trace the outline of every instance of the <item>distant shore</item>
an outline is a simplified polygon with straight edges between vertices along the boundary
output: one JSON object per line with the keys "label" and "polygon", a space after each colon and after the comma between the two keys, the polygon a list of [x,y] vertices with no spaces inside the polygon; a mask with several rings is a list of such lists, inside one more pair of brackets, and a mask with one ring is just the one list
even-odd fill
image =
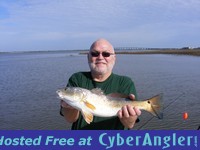
{"label": "distant shore", "polygon": [[[187,55],[196,56],[200,56],[200,49],[186,49],[188,50],[182,49],[172,49],[168,50],[164,49],[161,49],[157,50],[144,50],[130,51],[122,50],[114,52],[117,54],[164,54],[179,55]],[[80,52],[80,54],[85,54],[88,52]]]}
{"label": "distant shore", "polygon": [[196,56],[200,56],[200,49],[195,49],[183,50],[177,49],[179,50],[175,50],[171,49],[173,50],[148,50],[134,51],[121,52],[123,51],[116,52],[116,54],[166,54],[181,55],[189,55]]}
{"label": "distant shore", "polygon": [[[143,50],[144,49],[138,50],[115,50],[115,53],[118,54],[125,54],[129,55],[140,54],[163,54],[180,55],[187,55],[196,56],[200,56],[200,49],[198,48],[194,49],[159,49]],[[81,55],[86,54],[87,54],[89,50],[53,50],[51,51],[24,51],[8,52],[0,52],[0,54],[33,54],[39,54],[56,53],[76,53]]]}

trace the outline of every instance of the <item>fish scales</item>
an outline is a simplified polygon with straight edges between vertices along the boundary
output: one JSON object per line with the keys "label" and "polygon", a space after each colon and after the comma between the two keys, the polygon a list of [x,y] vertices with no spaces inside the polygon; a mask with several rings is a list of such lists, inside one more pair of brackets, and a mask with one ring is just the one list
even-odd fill
{"label": "fish scales", "polygon": [[93,121],[93,116],[106,117],[108,117],[117,116],[117,112],[125,105],[130,105],[134,107],[138,107],[139,109],[144,110],[159,118],[160,119],[162,119],[163,115],[162,111],[163,109],[162,102],[162,94],[157,95],[151,98],[146,100],[138,101],[127,100],[128,96],[117,93],[113,94],[105,95],[101,89],[97,88],[92,90],[88,90],[83,88],[77,87],[66,87],[65,89],[61,89],[56,91],[60,99],[64,100],[66,103],[75,108],[79,110],[82,114],[86,122],[89,124]]}

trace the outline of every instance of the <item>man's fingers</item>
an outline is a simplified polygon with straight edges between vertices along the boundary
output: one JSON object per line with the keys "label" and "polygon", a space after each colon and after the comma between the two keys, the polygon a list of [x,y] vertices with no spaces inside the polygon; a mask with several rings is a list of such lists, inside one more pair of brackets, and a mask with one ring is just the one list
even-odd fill
{"label": "man's fingers", "polygon": [[123,106],[122,109],[122,113],[123,117],[124,117],[128,118],[129,116],[129,112],[127,108],[127,106]]}
{"label": "man's fingers", "polygon": [[126,105],[124,106],[119,110],[117,114],[120,119],[125,118],[123,119],[131,117],[136,117],[136,118],[141,115],[141,110],[137,107],[133,107],[130,105]]}
{"label": "man's fingers", "polygon": [[135,95],[134,94],[130,94],[129,97],[131,100],[135,100]]}
{"label": "man's fingers", "polygon": [[140,116],[141,115],[141,111],[138,107],[134,107],[135,112],[137,116]]}
{"label": "man's fingers", "polygon": [[127,105],[127,109],[129,113],[130,116],[135,116],[136,114],[136,113],[133,107],[129,105]]}
{"label": "man's fingers", "polygon": [[128,106],[122,108],[125,108],[121,110],[123,110],[124,117],[125,115],[126,117],[129,116],[127,117],[132,116],[136,116],[134,115],[140,116],[141,114],[141,110],[136,106],[137,107],[133,107],[130,105],[126,105]]}
{"label": "man's fingers", "polygon": [[119,110],[118,113],[118,117],[121,118],[122,118],[122,110]]}
{"label": "man's fingers", "polygon": [[61,99],[60,104],[61,106],[65,108],[72,108],[72,107],[62,100]]}

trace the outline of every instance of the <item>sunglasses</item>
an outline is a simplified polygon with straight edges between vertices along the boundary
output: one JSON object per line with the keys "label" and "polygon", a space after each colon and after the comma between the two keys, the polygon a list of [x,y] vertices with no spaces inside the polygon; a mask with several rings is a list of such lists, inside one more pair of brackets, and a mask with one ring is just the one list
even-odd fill
{"label": "sunglasses", "polygon": [[101,52],[95,51],[91,51],[90,53],[92,57],[98,57],[101,53],[104,58],[105,57],[110,57],[110,55],[116,55],[113,53],[105,52],[99,53]]}

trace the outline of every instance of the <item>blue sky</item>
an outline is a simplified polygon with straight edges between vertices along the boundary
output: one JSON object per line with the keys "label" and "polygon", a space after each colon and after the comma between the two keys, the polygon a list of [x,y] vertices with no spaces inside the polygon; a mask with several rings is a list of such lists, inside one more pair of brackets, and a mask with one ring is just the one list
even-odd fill
{"label": "blue sky", "polygon": [[175,47],[177,48],[187,46],[196,47],[200,46],[200,0],[114,0],[34,0],[0,0],[0,51],[18,51],[43,50],[88,49],[93,41],[99,38],[106,38],[116,47],[122,46],[141,47]]}

